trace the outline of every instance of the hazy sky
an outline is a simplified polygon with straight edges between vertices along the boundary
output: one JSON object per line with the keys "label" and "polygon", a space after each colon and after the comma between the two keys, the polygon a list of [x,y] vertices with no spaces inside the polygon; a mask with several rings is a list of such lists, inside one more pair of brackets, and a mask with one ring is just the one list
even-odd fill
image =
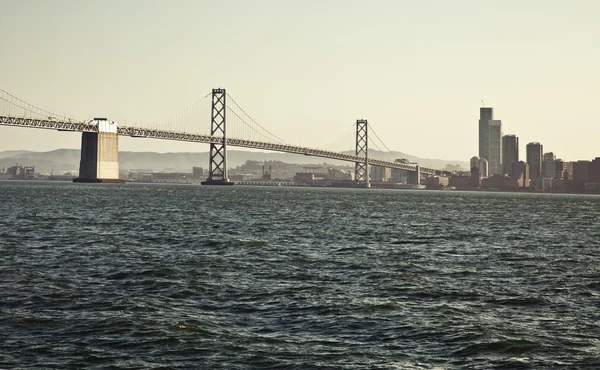
{"label": "hazy sky", "polygon": [[[84,119],[99,115],[130,124],[167,116],[189,106],[216,87],[225,87],[244,109],[269,130],[291,143],[315,147],[337,136],[358,118],[366,118],[390,148],[413,155],[466,161],[478,152],[478,117],[481,100],[495,109],[495,117],[503,122],[504,133],[520,136],[521,158],[525,158],[525,143],[536,140],[565,160],[590,159],[600,155],[600,1],[505,0],[403,1],[252,0],[96,1],[0,0],[0,87],[42,108]],[[12,149],[44,150],[79,147],[80,134],[0,126],[0,151]],[[207,151],[207,145],[121,138],[120,150],[181,151]],[[202,124],[209,126],[208,115]]]}

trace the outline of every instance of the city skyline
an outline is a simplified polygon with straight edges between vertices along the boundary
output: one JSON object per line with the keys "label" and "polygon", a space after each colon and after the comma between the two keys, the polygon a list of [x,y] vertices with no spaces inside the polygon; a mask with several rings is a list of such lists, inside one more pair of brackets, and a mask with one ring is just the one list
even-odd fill
{"label": "city skyline", "polygon": [[[261,1],[251,4],[233,1],[226,4],[184,1],[173,4],[157,2],[137,2],[5,1],[0,4],[0,39],[7,50],[0,73],[2,88],[41,107],[85,120],[99,114],[127,124],[170,115],[188,106],[215,87],[226,87],[260,123],[285,139],[314,147],[329,141],[358,118],[368,118],[391,149],[422,157],[466,160],[476,153],[477,137],[472,131],[472,123],[480,104],[495,106],[498,115],[521,139],[521,153],[528,142],[539,141],[568,161],[596,157],[592,142],[580,144],[582,131],[589,140],[600,135],[600,125],[592,125],[598,114],[593,97],[599,94],[600,82],[593,61],[600,57],[596,37],[600,26],[594,21],[600,5],[589,0],[570,5],[565,2],[489,3],[462,1],[451,4],[435,1],[424,4],[381,1],[376,8],[358,2],[284,3]],[[39,150],[79,147],[79,138],[75,135],[0,127],[0,148]],[[122,149],[136,151],[205,151],[205,146],[177,143],[143,143],[130,139],[122,141]],[[332,149],[349,150],[351,143]],[[94,24],[111,24],[105,27],[90,27]],[[509,20],[512,28],[500,27]],[[226,19],[212,16],[227,13]],[[55,26],[45,26],[50,18]]]}
{"label": "city skyline", "polygon": [[478,132],[479,157],[474,155],[470,160],[470,178],[463,176],[458,180],[455,175],[449,179],[448,184],[435,184],[439,186],[454,185],[458,187],[477,189],[492,189],[510,191],[526,189],[530,191],[555,192],[600,192],[600,156],[593,159],[582,159],[575,161],[565,161],[553,152],[544,150],[543,144],[539,142],[529,142],[526,146],[525,161],[520,161],[519,150],[519,137],[514,134],[503,135],[502,122],[494,117],[494,107],[481,107],[477,126]]}

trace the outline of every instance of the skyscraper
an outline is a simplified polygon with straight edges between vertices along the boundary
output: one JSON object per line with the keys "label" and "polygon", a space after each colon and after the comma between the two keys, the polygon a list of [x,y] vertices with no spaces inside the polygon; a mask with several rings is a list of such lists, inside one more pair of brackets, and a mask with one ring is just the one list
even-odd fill
{"label": "skyscraper", "polygon": [[513,164],[519,162],[519,143],[518,138],[514,135],[504,135],[502,141],[502,154],[503,172],[508,175],[512,177],[513,173]]}
{"label": "skyscraper", "polygon": [[572,162],[573,164],[573,179],[575,182],[584,183],[589,182],[589,170],[591,162],[586,160],[580,160],[576,162]]}
{"label": "skyscraper", "polygon": [[489,175],[489,170],[488,161],[484,158],[480,158],[479,161],[479,165],[480,175],[483,177],[488,177]]}
{"label": "skyscraper", "polygon": [[502,125],[500,120],[493,120],[493,108],[489,107],[480,107],[479,132],[479,157],[488,161],[489,175],[499,174],[503,174],[502,161]]}
{"label": "skyscraper", "polygon": [[480,158],[476,156],[475,156],[470,159],[470,169],[477,168],[479,173],[481,177],[488,177],[488,161],[484,158]]}
{"label": "skyscraper", "polygon": [[592,160],[589,166],[589,178],[590,182],[596,183],[600,183],[600,157],[596,157],[596,158]]}
{"label": "skyscraper", "polygon": [[475,168],[479,168],[479,157],[475,156],[470,159],[470,169]]}
{"label": "skyscraper", "polygon": [[556,171],[556,164],[555,166],[556,156],[551,152],[547,153],[543,153],[542,173],[542,178],[558,178],[561,176],[557,176]]}
{"label": "skyscraper", "polygon": [[479,157],[488,159],[489,123],[493,118],[493,108],[489,107],[480,107],[479,132]]}
{"label": "skyscraper", "polygon": [[527,144],[526,151],[526,159],[529,166],[529,173],[532,180],[540,179],[542,174],[543,146],[538,142],[531,142]]}
{"label": "skyscraper", "polygon": [[[567,162],[565,162],[561,159],[557,159],[554,163],[555,167],[555,178],[560,179],[568,180]],[[565,179],[565,175],[567,175],[566,177]]]}
{"label": "skyscraper", "polygon": [[528,164],[522,161],[520,161],[513,164],[512,168],[513,178],[517,178],[519,186],[525,188],[530,186],[529,181],[530,183],[530,177],[529,168]]}
{"label": "skyscraper", "polygon": [[503,174],[502,157],[502,139],[503,135],[502,130],[502,124],[500,120],[489,120],[488,137],[488,158],[487,156],[489,171],[489,175]]}

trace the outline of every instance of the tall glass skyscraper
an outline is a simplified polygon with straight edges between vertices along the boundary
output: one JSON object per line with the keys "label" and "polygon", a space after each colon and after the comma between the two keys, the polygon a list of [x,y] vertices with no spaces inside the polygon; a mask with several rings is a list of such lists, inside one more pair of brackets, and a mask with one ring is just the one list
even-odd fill
{"label": "tall glass skyscraper", "polygon": [[538,142],[529,142],[526,148],[527,154],[527,164],[529,165],[530,177],[532,180],[541,178],[542,172],[543,146]]}
{"label": "tall glass skyscraper", "polygon": [[493,108],[487,107],[480,108],[479,131],[479,158],[485,158],[488,162],[489,175],[499,174],[503,174],[502,161],[502,125],[500,120],[493,120]]}
{"label": "tall glass skyscraper", "polygon": [[489,123],[493,118],[493,108],[483,107],[480,108],[479,131],[479,158],[483,158],[488,159],[488,149]]}
{"label": "tall glass skyscraper", "polygon": [[503,173],[513,177],[513,164],[519,162],[519,143],[518,138],[514,135],[503,135],[502,153]]}
{"label": "tall glass skyscraper", "polygon": [[489,124],[488,145],[488,164],[490,177],[492,175],[498,174],[503,175],[502,156],[502,139],[503,135],[502,128],[502,124],[500,120],[490,120]]}

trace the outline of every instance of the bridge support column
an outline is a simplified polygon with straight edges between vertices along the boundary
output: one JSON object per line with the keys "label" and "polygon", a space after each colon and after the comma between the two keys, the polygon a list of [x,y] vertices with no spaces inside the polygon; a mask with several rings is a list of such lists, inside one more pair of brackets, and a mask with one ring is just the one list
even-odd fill
{"label": "bridge support column", "polygon": [[223,137],[221,143],[210,143],[209,175],[206,181],[201,182],[202,185],[233,185],[234,183],[229,181],[227,174],[227,163],[226,146],[227,142],[226,119],[226,89],[212,89],[212,96],[211,123],[211,135]]}
{"label": "bridge support column", "polygon": [[94,121],[98,128],[98,132],[82,132],[81,157],[79,171],[79,177],[73,180],[75,182],[90,182],[97,183],[101,182],[118,183],[125,182],[119,178],[118,149],[118,144],[117,123],[103,119],[95,119]]}
{"label": "bridge support column", "polygon": [[368,124],[367,120],[356,120],[356,156],[360,156],[364,157],[364,162],[355,162],[355,179],[357,186],[369,188],[370,186],[370,181],[368,161]]}
{"label": "bridge support column", "polygon": [[420,166],[418,165],[416,165],[416,171],[414,172],[408,172],[408,183],[412,185],[420,185],[420,176],[421,178],[420,170]]}

